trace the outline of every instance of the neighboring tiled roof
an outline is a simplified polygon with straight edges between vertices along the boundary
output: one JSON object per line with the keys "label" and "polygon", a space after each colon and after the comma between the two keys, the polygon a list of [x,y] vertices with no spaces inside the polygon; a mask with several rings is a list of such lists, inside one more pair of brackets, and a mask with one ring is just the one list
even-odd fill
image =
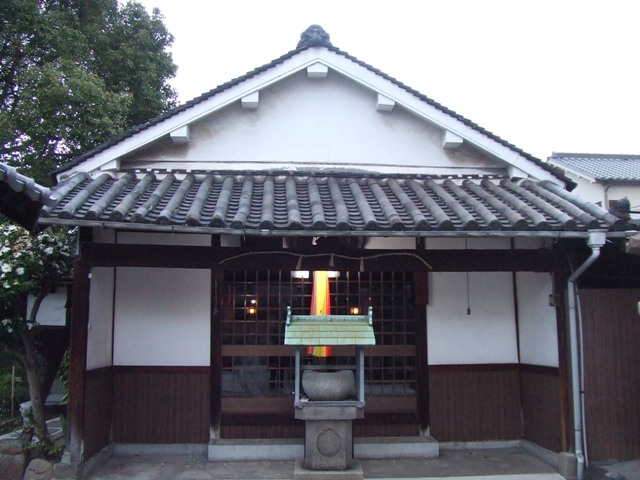
{"label": "neighboring tiled roof", "polygon": [[161,229],[168,226],[222,233],[221,228],[242,231],[303,231],[310,235],[320,231],[447,231],[572,231],[599,228],[619,230],[625,228],[625,223],[605,210],[578,197],[550,182],[514,181],[497,178],[443,178],[394,176],[325,176],[259,173],[240,175],[236,173],[157,172],[125,173],[117,180],[106,173],[93,178],[85,173],[76,174],[54,190],[55,206],[43,209],[44,223],[70,223],[80,225],[108,225],[129,228]]}
{"label": "neighboring tiled roof", "polygon": [[600,181],[640,182],[640,155],[595,154],[575,153],[554,153],[548,159],[551,164],[555,165],[564,170],[568,170],[585,177]]}
{"label": "neighboring tiled roof", "polygon": [[[131,129],[111,140],[98,146],[59,168],[52,173],[55,174],[63,172],[123,141],[141,132],[197,105],[216,95],[280,64],[300,53],[314,46],[303,43],[301,46],[268,63],[227,82],[199,96],[152,119],[146,123]],[[575,186],[574,182],[563,175],[562,171],[518,148],[510,143],[459,114],[451,110],[387,74],[328,43],[323,47],[356,63],[406,91],[419,99],[458,120],[468,126],[516,152],[552,174],[568,185]]]}
{"label": "neighboring tiled roof", "polygon": [[37,184],[34,180],[19,173],[13,167],[0,163],[0,211],[11,219],[29,230],[34,229],[39,213],[40,209],[43,205],[51,203],[49,188]]}

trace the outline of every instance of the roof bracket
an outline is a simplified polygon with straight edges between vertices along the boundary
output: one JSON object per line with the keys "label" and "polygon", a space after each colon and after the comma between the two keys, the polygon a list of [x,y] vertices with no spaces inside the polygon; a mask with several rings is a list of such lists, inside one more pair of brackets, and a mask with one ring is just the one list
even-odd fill
{"label": "roof bracket", "polygon": [[327,77],[328,73],[328,66],[320,62],[315,62],[315,63],[307,67],[307,78],[323,79]]}
{"label": "roof bracket", "polygon": [[180,127],[170,132],[170,138],[174,144],[185,144],[189,142],[190,136],[190,130],[188,124]]}
{"label": "roof bracket", "polygon": [[377,103],[376,107],[377,111],[387,112],[392,111],[395,105],[395,101],[379,93],[378,92],[377,99]]}
{"label": "roof bracket", "polygon": [[446,150],[454,150],[461,146],[463,142],[463,138],[456,134],[448,130],[445,130],[443,135],[442,142],[442,148]]}
{"label": "roof bracket", "polygon": [[259,105],[259,91],[255,91],[241,98],[241,102],[242,108],[246,110],[256,110]]}

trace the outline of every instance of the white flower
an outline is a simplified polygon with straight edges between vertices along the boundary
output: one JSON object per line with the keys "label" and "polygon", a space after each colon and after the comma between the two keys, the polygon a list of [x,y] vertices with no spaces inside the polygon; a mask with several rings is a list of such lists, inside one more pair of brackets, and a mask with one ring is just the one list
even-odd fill
{"label": "white flower", "polygon": [[13,328],[11,327],[7,327],[7,332],[9,333],[13,333]]}
{"label": "white flower", "polygon": [[4,263],[6,264],[2,264],[1,270],[5,273],[8,273],[12,271],[12,267],[8,264]]}
{"label": "white flower", "polygon": [[44,251],[45,254],[49,255],[53,254],[53,247],[47,247]]}
{"label": "white flower", "polygon": [[16,274],[19,275],[23,275],[25,270],[24,269],[23,267],[18,267],[15,271]]}

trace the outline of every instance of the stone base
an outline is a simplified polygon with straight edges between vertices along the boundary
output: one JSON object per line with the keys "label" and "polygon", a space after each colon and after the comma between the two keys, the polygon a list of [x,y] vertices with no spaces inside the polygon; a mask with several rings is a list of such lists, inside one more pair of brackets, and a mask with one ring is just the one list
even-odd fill
{"label": "stone base", "polygon": [[325,421],[315,420],[306,420],[305,425],[305,445],[304,464],[306,468],[314,470],[346,470],[352,467],[353,460],[352,420],[329,420]]}
{"label": "stone base", "polygon": [[362,467],[360,461],[357,459],[353,459],[351,468],[347,470],[311,470],[304,467],[304,463],[302,459],[296,459],[295,465],[294,476],[294,480],[362,480],[364,479]]}
{"label": "stone base", "polygon": [[4,480],[22,480],[25,467],[25,458],[19,439],[6,439],[0,442],[0,477]]}
{"label": "stone base", "polygon": [[577,479],[577,461],[575,453],[565,452],[560,452],[558,456],[558,473],[568,480],[573,480]]}

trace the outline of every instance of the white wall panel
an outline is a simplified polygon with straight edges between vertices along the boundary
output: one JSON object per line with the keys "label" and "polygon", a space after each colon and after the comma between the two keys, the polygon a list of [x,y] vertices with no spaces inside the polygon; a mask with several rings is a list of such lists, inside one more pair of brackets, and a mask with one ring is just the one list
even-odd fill
{"label": "white wall panel", "polygon": [[[67,286],[59,286],[56,292],[48,294],[41,303],[36,318],[37,322],[41,325],[46,326],[55,326],[64,327],[66,324]],[[29,316],[33,306],[34,300],[34,295],[29,295],[27,299],[27,313]]]}
{"label": "white wall panel", "polygon": [[211,275],[209,270],[183,269],[123,268],[117,268],[116,288],[114,365],[185,366],[208,366],[210,362],[210,333]]}
{"label": "white wall panel", "polygon": [[548,273],[518,272],[516,277],[518,297],[520,353],[521,363],[554,367],[558,367],[558,350],[556,312],[555,307],[549,305],[549,296],[553,291],[552,275]]}
{"label": "white wall panel", "polygon": [[369,237],[366,242],[365,249],[396,250],[415,250],[416,246],[416,240],[412,237]]}
{"label": "white wall panel", "polygon": [[[432,272],[429,279],[430,298],[427,313],[428,360],[430,365],[451,364],[517,363],[518,358],[513,295],[512,274],[508,272],[498,272],[494,273],[474,272],[469,273],[469,302],[467,303],[467,273]],[[467,304],[470,308],[470,315],[467,314]]]}
{"label": "white wall panel", "polygon": [[87,370],[90,370],[112,365],[113,311],[114,273],[114,268],[92,268],[91,276],[90,299],[87,350]]}

